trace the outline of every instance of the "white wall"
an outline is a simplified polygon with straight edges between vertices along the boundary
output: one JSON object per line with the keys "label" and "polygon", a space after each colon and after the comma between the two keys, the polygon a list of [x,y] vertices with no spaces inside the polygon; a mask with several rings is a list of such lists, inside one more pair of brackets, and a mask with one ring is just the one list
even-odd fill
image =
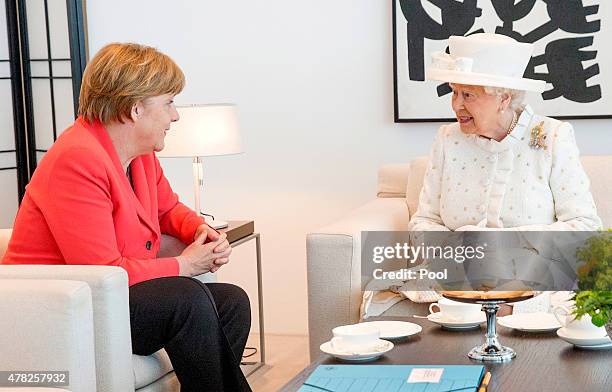
{"label": "white wall", "polygon": [[[386,162],[403,162],[428,152],[433,135],[439,124],[394,124],[393,118],[391,2],[384,0],[296,0],[236,1],[87,0],[89,41],[91,54],[110,41],[132,41],[152,45],[169,54],[184,69],[188,87],[176,98],[179,103],[234,102],[238,104],[246,154],[238,156],[205,159],[205,183],[203,207],[224,217],[239,219],[252,218],[262,235],[266,321],[266,331],[274,333],[306,334],[307,323],[305,234],[341,216],[351,209],[374,197],[377,167]],[[582,154],[612,154],[612,121],[608,120],[573,121]],[[176,190],[188,204],[193,201],[190,160],[163,161],[167,174]],[[245,252],[236,250],[238,257],[232,263],[233,271],[240,271]]]}

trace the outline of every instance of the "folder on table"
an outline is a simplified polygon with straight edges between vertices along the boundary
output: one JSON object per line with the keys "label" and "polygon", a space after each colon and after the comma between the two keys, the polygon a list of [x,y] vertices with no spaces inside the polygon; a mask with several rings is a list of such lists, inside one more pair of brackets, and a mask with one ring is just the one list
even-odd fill
{"label": "folder on table", "polygon": [[[485,372],[485,367],[481,365],[319,365],[298,391],[303,392],[349,392],[353,391],[368,392],[385,392],[389,391],[400,392],[477,392]],[[441,376],[437,382],[407,382],[414,369],[432,369],[438,371],[443,368]]]}

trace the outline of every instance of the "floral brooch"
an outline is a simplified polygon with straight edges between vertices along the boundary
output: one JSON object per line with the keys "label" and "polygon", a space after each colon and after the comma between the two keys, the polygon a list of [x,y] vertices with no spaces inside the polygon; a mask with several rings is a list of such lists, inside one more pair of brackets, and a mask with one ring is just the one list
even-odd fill
{"label": "floral brooch", "polygon": [[545,150],[547,149],[547,145],[545,143],[547,136],[544,131],[544,120],[537,125],[533,129],[532,127],[531,132],[529,146],[537,149],[542,148]]}

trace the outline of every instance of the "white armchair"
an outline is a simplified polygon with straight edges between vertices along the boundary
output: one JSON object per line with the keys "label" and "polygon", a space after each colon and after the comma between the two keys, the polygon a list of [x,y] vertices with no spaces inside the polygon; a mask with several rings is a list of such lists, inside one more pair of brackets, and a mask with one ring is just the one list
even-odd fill
{"label": "white armchair", "polygon": [[[319,345],[331,338],[331,330],[339,325],[359,322],[359,312],[362,296],[360,276],[361,270],[361,231],[406,231],[410,217],[416,210],[428,158],[420,157],[407,164],[392,164],[381,167],[378,174],[378,186],[377,197],[339,220],[312,232],[307,235],[307,258],[310,356],[314,359],[320,355]],[[605,227],[612,227],[612,156],[586,156],[581,158],[584,167],[591,180],[591,189],[599,214]]]}
{"label": "white armchair", "polygon": [[[70,386],[66,388],[74,392],[123,392],[136,390],[140,392],[179,391],[180,387],[167,354],[163,349],[150,356],[132,355],[129,314],[127,273],[121,267],[101,266],[47,265],[0,265],[0,313],[11,317],[0,317],[0,370],[66,370],[70,372]],[[178,255],[185,245],[171,237],[163,236],[160,256]],[[4,255],[12,230],[0,230],[0,255]],[[204,281],[215,280],[208,274],[199,278]]]}

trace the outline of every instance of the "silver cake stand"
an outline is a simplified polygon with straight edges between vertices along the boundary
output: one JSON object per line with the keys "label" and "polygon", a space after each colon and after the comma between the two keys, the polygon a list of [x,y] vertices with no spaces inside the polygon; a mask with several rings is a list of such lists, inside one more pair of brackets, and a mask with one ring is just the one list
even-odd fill
{"label": "silver cake stand", "polygon": [[517,354],[512,348],[502,345],[499,340],[496,331],[496,322],[497,314],[501,304],[523,301],[531,298],[536,294],[533,292],[523,292],[519,297],[487,299],[479,298],[471,298],[457,292],[440,292],[444,297],[456,301],[470,303],[477,303],[482,305],[482,310],[486,313],[487,329],[484,343],[473,348],[467,354],[469,358],[480,361],[491,362],[504,362],[512,360]]}

